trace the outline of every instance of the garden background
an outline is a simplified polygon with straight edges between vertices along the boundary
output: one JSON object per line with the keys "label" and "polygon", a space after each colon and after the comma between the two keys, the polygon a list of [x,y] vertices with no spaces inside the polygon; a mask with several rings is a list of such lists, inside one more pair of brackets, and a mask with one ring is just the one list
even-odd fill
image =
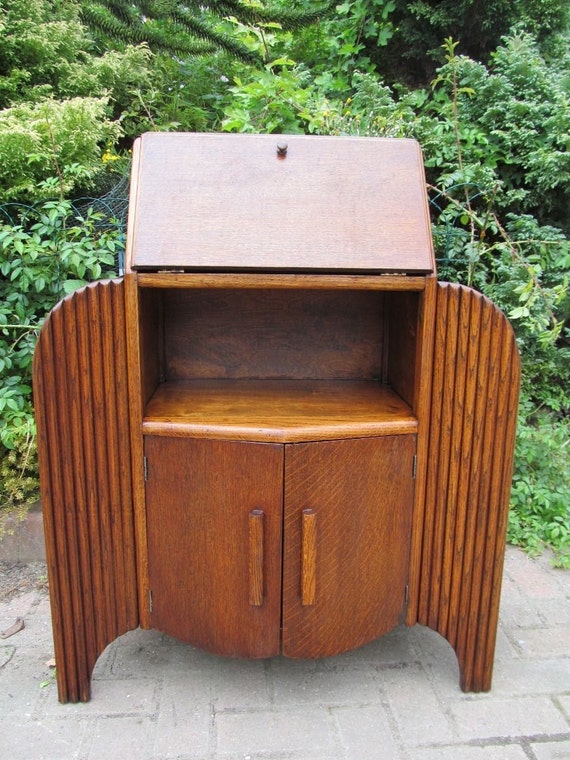
{"label": "garden background", "polygon": [[558,565],[570,566],[570,51],[570,8],[565,0],[357,0],[353,2],[230,0],[200,3],[165,0],[78,2],[71,0],[0,0],[0,537],[9,514],[24,514],[38,494],[31,370],[34,343],[46,313],[64,295],[91,280],[118,274],[124,248],[130,148],[135,137],[146,131],[216,131],[413,137],[424,150],[439,277],[473,286],[494,300],[512,320],[522,358],[523,378],[508,540],[535,553],[549,546]]}

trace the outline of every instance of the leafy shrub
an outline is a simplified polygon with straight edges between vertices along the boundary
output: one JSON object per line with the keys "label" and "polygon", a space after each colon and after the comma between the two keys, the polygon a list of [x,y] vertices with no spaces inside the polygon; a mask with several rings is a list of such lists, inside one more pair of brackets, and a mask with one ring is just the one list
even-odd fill
{"label": "leafy shrub", "polygon": [[[46,314],[60,298],[88,281],[114,275],[116,257],[123,244],[123,232],[113,227],[98,228],[99,217],[88,210],[82,217],[73,212],[70,201],[49,201],[27,210],[17,223],[0,222],[0,452],[3,499],[17,501],[28,496],[36,468],[33,445],[35,431],[31,395],[31,366],[36,337]],[[18,452],[22,458],[17,457],[9,451]]]}
{"label": "leafy shrub", "polygon": [[23,100],[36,101],[52,94],[58,94],[58,82],[66,77],[71,65],[87,50],[88,42],[84,30],[77,17],[77,6],[74,2],[60,3],[50,3],[45,0],[3,0],[0,12],[0,19],[2,34],[0,54],[0,107],[7,107]]}
{"label": "leafy shrub", "polygon": [[[28,109],[33,105],[58,102],[63,109],[63,102],[76,99],[98,99],[103,105],[97,118],[121,127],[120,133],[130,139],[149,129],[205,128],[207,123],[206,110],[203,106],[219,82],[216,66],[221,56],[205,61],[181,61],[152,53],[145,43],[137,45],[121,45],[119,50],[102,49],[94,44],[87,28],[79,21],[83,4],[72,1],[55,4],[46,0],[11,0],[0,7],[0,26],[2,33],[2,45],[0,49],[0,108],[10,109],[25,103]],[[16,113],[16,119],[27,118],[26,113]],[[114,147],[117,133],[113,133],[110,145]],[[128,139],[122,141],[122,147],[131,147]],[[105,137],[99,134],[97,139],[101,138],[106,148]],[[75,191],[65,187],[64,194]],[[90,124],[83,124],[82,128],[89,129]]]}
{"label": "leafy shrub", "polygon": [[465,164],[481,163],[494,171],[493,181],[500,181],[500,192],[495,194],[495,203],[512,213],[532,213],[542,223],[555,224],[570,232],[570,155],[567,149],[570,130],[570,112],[563,72],[547,64],[532,37],[527,34],[516,34],[504,40],[492,56],[488,67],[455,53],[455,46],[448,40],[445,46],[447,63],[439,69],[436,80],[433,113],[445,114],[456,125],[462,156],[447,141],[448,155],[442,154],[443,145],[435,148],[439,130],[433,131],[430,119],[421,135],[429,153],[432,145],[435,151],[430,165],[455,170],[459,159]]}
{"label": "leafy shrub", "polygon": [[[31,430],[26,438],[19,439],[15,447],[11,449],[2,451],[3,455],[0,459],[0,484],[2,489],[0,503],[0,539],[5,531],[3,513],[12,515],[15,513],[23,518],[26,514],[28,505],[36,499],[38,494],[38,471],[37,454],[34,435]],[[9,511],[4,508],[8,507]]]}
{"label": "leafy shrub", "polygon": [[509,518],[508,539],[513,544],[523,546],[531,553],[539,553],[546,544],[554,549],[556,564],[570,568],[570,469],[568,465],[570,450],[570,420],[555,420],[551,416],[531,415],[534,419],[530,425],[523,415],[518,434],[516,463],[511,498],[512,507]]}
{"label": "leafy shrub", "polygon": [[120,125],[106,118],[107,98],[74,98],[66,101],[47,100],[36,104],[24,103],[0,111],[0,155],[4,158],[0,164],[0,195],[6,200],[32,201],[55,196],[53,184],[45,181],[54,177],[58,178],[58,192],[62,196],[85,191],[106,169],[101,157],[106,145],[115,141],[120,133]]}
{"label": "leafy shrub", "polygon": [[47,0],[4,0],[0,13],[2,44],[0,51],[0,108],[8,108],[20,102],[38,103],[52,97],[61,100],[76,97],[99,97],[110,96],[112,103],[120,107],[128,100],[130,90],[147,86],[150,81],[152,56],[146,46],[124,46],[121,51],[97,51],[79,17],[80,3],[69,0],[64,3],[54,3]]}
{"label": "leafy shrub", "polygon": [[[529,32],[546,47],[552,46],[558,35],[567,28],[570,16],[567,2],[563,0],[461,0],[414,0],[410,2],[393,1],[386,19],[390,22],[390,34],[386,39],[383,47],[379,47],[363,27],[361,41],[364,47],[365,63],[370,59],[389,81],[405,81],[423,84],[433,76],[434,68],[442,62],[441,45],[446,36],[458,41],[462,52],[476,61],[486,63],[490,55],[500,43],[503,36],[511,33],[516,28]],[[379,20],[377,11],[375,17]]]}
{"label": "leafy shrub", "polygon": [[308,107],[309,101],[314,92],[310,76],[300,67],[294,66],[292,61],[283,59],[270,63],[262,70],[249,71],[245,77],[236,76],[229,90],[231,97],[229,104],[225,106],[222,127],[223,131],[234,132],[301,133],[306,131],[309,118]]}

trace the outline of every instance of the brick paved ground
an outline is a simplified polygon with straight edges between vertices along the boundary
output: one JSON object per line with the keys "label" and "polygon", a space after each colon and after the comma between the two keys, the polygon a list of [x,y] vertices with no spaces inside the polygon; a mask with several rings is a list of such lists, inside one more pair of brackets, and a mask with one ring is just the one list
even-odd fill
{"label": "brick paved ground", "polygon": [[233,661],[212,656],[154,632],[133,631],[108,647],[95,667],[92,702],[79,705],[60,705],[47,663],[53,656],[49,604],[45,590],[28,591],[0,604],[0,631],[8,627],[18,615],[25,618],[26,629],[8,639],[0,640],[0,758],[8,760],[148,760],[386,760],[570,760],[570,572],[552,569],[547,556],[533,561],[517,549],[508,548],[493,689],[489,695],[464,695],[459,689],[456,659],[449,645],[436,634],[424,628],[400,629],[355,652],[322,661],[294,661],[278,658],[265,661]]}

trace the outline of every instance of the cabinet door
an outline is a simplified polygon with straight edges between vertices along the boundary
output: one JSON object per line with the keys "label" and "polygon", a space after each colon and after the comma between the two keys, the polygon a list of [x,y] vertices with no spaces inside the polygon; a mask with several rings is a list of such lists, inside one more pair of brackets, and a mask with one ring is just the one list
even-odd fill
{"label": "cabinet door", "polygon": [[149,554],[149,578],[152,597],[151,626],[211,652],[242,657],[266,657],[279,653],[281,567],[283,447],[279,445],[146,436],[145,443],[148,471],[146,498]]}
{"label": "cabinet door", "polygon": [[317,657],[334,655],[361,645],[388,631],[404,620],[409,559],[413,489],[414,434],[374,438],[286,445],[285,458],[285,527],[283,603],[283,654],[294,657]]}

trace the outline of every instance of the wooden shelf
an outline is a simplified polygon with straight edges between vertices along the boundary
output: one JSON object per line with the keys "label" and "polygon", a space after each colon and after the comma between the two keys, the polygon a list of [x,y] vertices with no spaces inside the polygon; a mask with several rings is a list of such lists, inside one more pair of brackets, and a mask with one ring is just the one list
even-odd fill
{"label": "wooden shelf", "polygon": [[269,442],[294,442],[381,436],[417,432],[417,421],[408,405],[389,387],[372,381],[238,380],[197,380],[193,381],[170,381],[160,385],[147,405],[143,422],[143,434],[181,436]]}

